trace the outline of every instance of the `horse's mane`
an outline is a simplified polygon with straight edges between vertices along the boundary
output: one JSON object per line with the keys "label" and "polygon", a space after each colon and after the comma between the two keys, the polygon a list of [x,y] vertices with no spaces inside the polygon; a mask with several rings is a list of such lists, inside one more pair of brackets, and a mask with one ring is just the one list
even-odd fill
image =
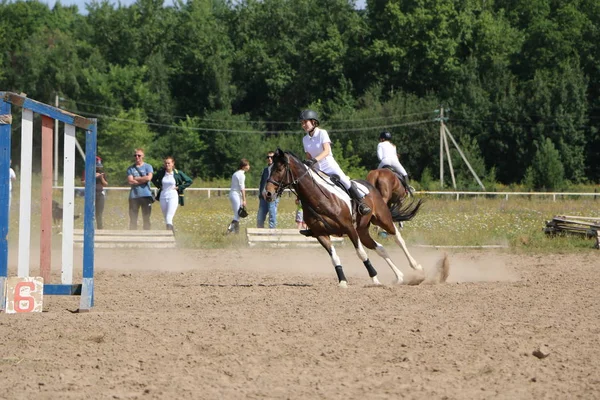
{"label": "horse's mane", "polygon": [[299,160],[301,160],[295,153],[290,150],[287,150],[282,153],[284,153],[290,155]]}

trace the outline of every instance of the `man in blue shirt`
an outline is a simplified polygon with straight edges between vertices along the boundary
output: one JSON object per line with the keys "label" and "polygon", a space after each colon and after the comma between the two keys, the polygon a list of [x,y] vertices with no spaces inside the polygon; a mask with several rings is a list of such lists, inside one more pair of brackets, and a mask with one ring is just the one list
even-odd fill
{"label": "man in blue shirt", "polygon": [[143,149],[139,148],[134,150],[134,164],[129,167],[127,171],[127,179],[131,189],[129,197],[129,213],[130,221],[129,230],[137,230],[137,221],[140,207],[142,211],[143,225],[143,230],[151,230],[151,224],[150,218],[152,209],[153,198],[150,183],[153,176],[153,167],[143,161],[144,157],[144,153]]}

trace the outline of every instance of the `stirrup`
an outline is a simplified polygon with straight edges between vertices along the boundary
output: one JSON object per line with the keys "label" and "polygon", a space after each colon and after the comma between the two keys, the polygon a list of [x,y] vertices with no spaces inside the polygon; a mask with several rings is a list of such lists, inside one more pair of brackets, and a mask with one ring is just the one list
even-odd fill
{"label": "stirrup", "polygon": [[299,233],[307,237],[313,237],[313,232],[309,229],[302,229],[304,230],[300,230]]}
{"label": "stirrup", "polygon": [[358,210],[361,215],[366,215],[372,212],[371,208],[368,205],[363,202],[362,202],[358,204]]}

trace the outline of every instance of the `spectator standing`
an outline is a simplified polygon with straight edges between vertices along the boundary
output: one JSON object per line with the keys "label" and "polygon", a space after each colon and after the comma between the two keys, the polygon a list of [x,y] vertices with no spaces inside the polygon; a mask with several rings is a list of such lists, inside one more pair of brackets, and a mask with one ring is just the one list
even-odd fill
{"label": "spectator standing", "polygon": [[144,162],[144,158],[145,154],[142,148],[137,148],[134,153],[134,162],[127,170],[127,179],[131,189],[129,197],[129,213],[130,221],[129,230],[137,230],[137,221],[140,207],[142,211],[143,225],[144,230],[151,230],[151,223],[150,219],[152,208],[153,199],[150,185],[153,175],[153,166]]}
{"label": "spectator standing", "polygon": [[277,222],[277,214],[280,197],[276,197],[275,201],[269,203],[266,199],[266,194],[265,189],[270,172],[270,168],[273,162],[273,158],[274,152],[268,152],[266,157],[267,161],[267,166],[263,169],[259,189],[259,205],[257,215],[257,228],[264,228],[264,226],[267,214],[269,215],[269,228],[273,229],[276,228]]}
{"label": "spectator standing", "polygon": [[305,223],[303,219],[303,210],[301,201],[297,198],[296,198],[295,202],[296,206],[295,221],[297,225],[297,229],[302,230],[303,230],[307,229],[307,225]]}
{"label": "spectator standing", "polygon": [[[9,169],[9,215],[12,201],[12,193],[13,181],[16,181],[16,174],[12,166],[10,166]],[[12,160],[10,160],[10,164],[9,165],[12,165]]]}
{"label": "spectator standing", "polygon": [[168,156],[163,161],[163,165],[152,178],[152,182],[158,189],[157,200],[159,200],[162,212],[164,217],[167,230],[174,231],[173,219],[179,205],[184,206],[184,190],[193,183],[192,179],[182,171],[175,169],[175,161],[172,156]]}
{"label": "spectator standing", "polygon": [[[106,193],[104,189],[108,184],[104,170],[101,157],[96,156],[96,171],[95,175],[96,179],[95,192],[95,216],[97,229],[103,229],[103,214],[105,206],[105,197]],[[85,183],[85,170],[82,177],[82,183]]]}
{"label": "spectator standing", "polygon": [[245,174],[250,168],[250,164],[248,160],[243,158],[240,161],[238,169],[232,176],[229,197],[233,213],[233,218],[227,230],[228,233],[239,233],[239,214],[238,212],[241,206],[246,206],[245,176]]}

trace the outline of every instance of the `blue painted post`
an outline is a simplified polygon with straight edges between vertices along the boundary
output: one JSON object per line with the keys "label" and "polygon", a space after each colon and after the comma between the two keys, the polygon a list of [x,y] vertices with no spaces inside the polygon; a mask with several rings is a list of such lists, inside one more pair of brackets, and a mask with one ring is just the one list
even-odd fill
{"label": "blue painted post", "polygon": [[95,213],[96,159],[97,137],[97,124],[94,119],[94,123],[86,133],[86,158],[85,181],[85,199],[84,222],[83,264],[83,274],[82,289],[80,297],[80,311],[88,310],[93,306],[94,300],[94,246],[95,234],[94,221]]}
{"label": "blue painted post", "polygon": [[0,310],[4,310],[5,300],[4,289],[8,273],[8,239],[9,217],[9,173],[11,153],[11,107],[10,103],[4,101],[4,92],[0,92]]}

